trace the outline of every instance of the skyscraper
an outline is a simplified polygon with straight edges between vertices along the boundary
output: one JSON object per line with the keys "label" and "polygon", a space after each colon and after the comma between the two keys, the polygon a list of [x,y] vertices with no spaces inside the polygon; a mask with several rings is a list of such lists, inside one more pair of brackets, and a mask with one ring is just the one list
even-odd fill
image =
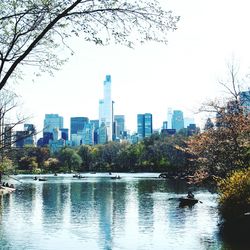
{"label": "skyscraper", "polygon": [[173,111],[172,120],[172,128],[177,130],[175,131],[177,132],[184,128],[184,123],[183,112],[180,110],[175,110]]}
{"label": "skyscraper", "polygon": [[63,128],[63,117],[62,117],[57,114],[45,114],[44,125],[44,132],[48,132],[52,133],[54,128],[58,128],[59,129]]}
{"label": "skyscraper", "polygon": [[146,114],[138,114],[137,117],[137,131],[139,139],[140,140],[146,137],[148,137],[152,135],[153,128],[152,121],[152,114],[148,113],[144,113]]}
{"label": "skyscraper", "polygon": [[89,121],[90,120],[86,117],[71,117],[70,120],[70,131],[71,139],[72,141],[72,137],[73,133],[75,135],[79,133],[79,131],[82,132],[84,128],[84,127]]}
{"label": "skyscraper", "polygon": [[167,123],[168,127],[166,128],[171,129],[172,129],[172,114],[173,116],[172,108],[168,108],[167,119]]}
{"label": "skyscraper", "polygon": [[145,137],[145,118],[143,114],[138,114],[137,117],[137,129],[138,139],[141,140]]}
{"label": "skyscraper", "polygon": [[249,114],[250,112],[250,90],[246,91],[244,91],[240,92],[240,103],[243,108],[244,113]]}
{"label": "skyscraper", "polygon": [[144,124],[145,128],[145,137],[147,137],[151,136],[153,131],[152,120],[152,114],[148,113],[147,112],[144,116],[145,118],[144,122],[145,120],[145,126]]}
{"label": "skyscraper", "polygon": [[112,141],[113,127],[113,104],[111,96],[111,76],[107,74],[104,83],[104,93],[103,100],[102,98],[99,102],[99,124],[101,128],[101,124],[104,123],[107,131],[107,139],[108,141]]}
{"label": "skyscraper", "polygon": [[124,115],[116,115],[115,114],[114,119],[116,126],[116,137],[120,138],[121,139],[123,138],[123,134],[125,130],[125,119]]}

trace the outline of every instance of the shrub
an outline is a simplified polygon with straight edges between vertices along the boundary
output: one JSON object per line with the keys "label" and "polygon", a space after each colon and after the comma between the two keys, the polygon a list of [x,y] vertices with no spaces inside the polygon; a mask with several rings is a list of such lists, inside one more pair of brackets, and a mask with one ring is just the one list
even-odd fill
{"label": "shrub", "polygon": [[241,217],[246,213],[250,211],[250,168],[242,170],[237,170],[233,172],[228,176],[224,179],[219,180],[218,184],[220,197],[219,202],[219,210],[222,217],[227,221],[232,221]]}

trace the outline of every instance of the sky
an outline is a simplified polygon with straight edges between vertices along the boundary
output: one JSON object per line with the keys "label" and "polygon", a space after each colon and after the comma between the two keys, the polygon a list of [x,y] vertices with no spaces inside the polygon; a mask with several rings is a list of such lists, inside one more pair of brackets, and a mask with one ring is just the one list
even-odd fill
{"label": "sky", "polygon": [[232,62],[232,57],[240,67],[239,73],[243,78],[250,73],[250,34],[249,30],[250,18],[249,12],[250,2],[246,0],[161,0],[163,6],[181,17],[177,30],[169,34],[168,44],[148,43],[132,49],[117,45],[102,47],[87,43],[77,38],[70,45],[75,52],[61,70],[55,72],[53,77],[46,74],[36,78],[32,73],[27,75],[15,85],[15,91],[21,96],[22,112],[33,118],[28,121],[34,123],[38,130],[42,130],[45,114],[58,114],[64,117],[64,127],[70,128],[70,117],[79,116],[84,116],[90,119],[98,119],[99,99],[103,99],[103,82],[107,74],[111,74],[112,82],[112,98],[115,102],[114,113],[118,115],[125,115],[126,128],[131,131],[136,131],[137,113],[153,113],[153,128],[160,128],[167,117],[167,108],[178,109],[184,111],[184,117],[193,117],[198,125],[201,127],[207,115],[197,113],[198,109],[204,101],[211,100],[224,94],[223,90],[218,82],[228,77],[227,64]]}

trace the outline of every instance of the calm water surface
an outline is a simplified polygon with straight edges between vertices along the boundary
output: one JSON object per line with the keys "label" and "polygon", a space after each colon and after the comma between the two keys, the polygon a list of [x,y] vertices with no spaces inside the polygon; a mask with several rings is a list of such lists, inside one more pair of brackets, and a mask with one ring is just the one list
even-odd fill
{"label": "calm water surface", "polygon": [[187,249],[226,249],[218,237],[217,195],[201,189],[195,189],[194,193],[197,198],[202,201],[191,208],[179,208],[176,198],[187,194],[187,187],[182,185],[155,178],[159,174],[121,174],[122,180],[112,180],[108,174],[86,174],[87,178],[77,180],[68,175],[49,176],[46,182],[33,181],[33,176],[16,176],[22,183],[15,183],[17,190],[14,194],[3,196],[0,203],[0,249],[31,250],[79,249],[100,250],[119,249],[124,250]]}

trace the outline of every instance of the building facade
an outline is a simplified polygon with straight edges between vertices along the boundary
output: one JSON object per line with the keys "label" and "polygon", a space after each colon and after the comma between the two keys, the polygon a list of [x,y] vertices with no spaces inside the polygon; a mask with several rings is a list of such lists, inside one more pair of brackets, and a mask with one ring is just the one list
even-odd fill
{"label": "building facade", "polygon": [[115,130],[115,134],[116,138],[122,139],[124,138],[125,124],[125,116],[123,115],[115,115],[114,118]]}
{"label": "building facade", "polygon": [[178,132],[182,129],[184,128],[184,123],[183,112],[180,110],[175,110],[173,111],[172,120],[172,129],[173,129],[177,130],[175,131]]}
{"label": "building facade", "polygon": [[107,131],[107,141],[112,141],[113,133],[113,103],[111,95],[111,76],[107,74],[104,82],[103,85],[103,91],[104,89],[103,96],[103,100],[102,98],[99,102],[99,125],[101,128],[101,124],[104,123]]}
{"label": "building facade", "polygon": [[152,114],[148,113],[144,113],[146,114],[138,114],[137,117],[137,133],[139,140],[142,140],[143,138],[151,136],[153,131],[153,125]]}
{"label": "building facade", "polygon": [[71,136],[70,137],[73,142],[73,139],[71,138],[75,137],[71,135],[74,135],[75,135],[82,131],[83,131],[83,130],[85,126],[89,121],[90,120],[86,117],[71,117],[70,120],[70,134]]}
{"label": "building facade", "polygon": [[246,91],[244,91],[240,92],[240,103],[243,109],[244,113],[249,114],[250,112],[250,90]]}
{"label": "building facade", "polygon": [[44,132],[48,132],[53,133],[53,129],[56,128],[60,129],[63,128],[63,117],[62,117],[57,114],[45,114],[44,125]]}

